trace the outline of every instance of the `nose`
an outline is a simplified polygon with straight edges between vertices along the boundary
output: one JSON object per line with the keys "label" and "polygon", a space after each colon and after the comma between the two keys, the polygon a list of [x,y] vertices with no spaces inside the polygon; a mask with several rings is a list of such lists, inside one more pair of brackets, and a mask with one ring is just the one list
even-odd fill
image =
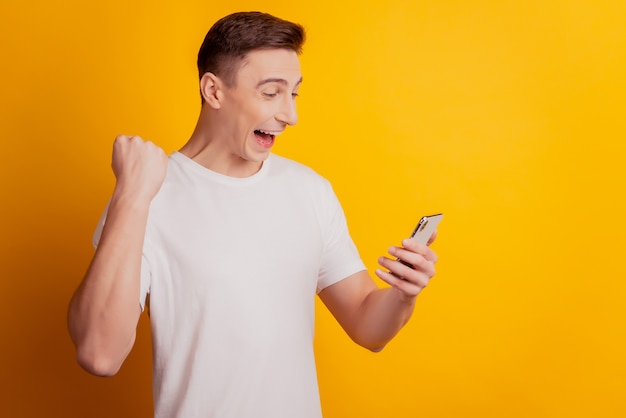
{"label": "nose", "polygon": [[296,108],[295,98],[287,95],[281,103],[280,108],[278,112],[275,117],[279,121],[288,125],[294,125],[297,123],[298,119]]}

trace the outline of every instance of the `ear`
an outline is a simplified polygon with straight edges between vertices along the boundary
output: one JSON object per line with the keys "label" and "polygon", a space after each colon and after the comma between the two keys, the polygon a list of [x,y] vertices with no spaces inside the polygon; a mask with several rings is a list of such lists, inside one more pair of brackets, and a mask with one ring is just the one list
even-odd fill
{"label": "ear", "polygon": [[202,77],[200,81],[200,88],[202,96],[206,104],[210,106],[215,109],[219,109],[221,107],[221,103],[223,96],[222,87],[222,83],[220,79],[214,74],[210,72],[206,72]]}

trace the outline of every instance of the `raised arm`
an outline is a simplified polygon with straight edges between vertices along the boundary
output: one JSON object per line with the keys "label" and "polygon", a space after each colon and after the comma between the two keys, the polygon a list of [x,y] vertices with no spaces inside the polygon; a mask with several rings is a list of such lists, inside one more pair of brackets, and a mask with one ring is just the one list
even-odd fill
{"label": "raised arm", "polygon": [[[373,351],[381,351],[406,323],[412,314],[417,296],[435,274],[434,264],[438,261],[436,254],[426,245],[408,239],[403,241],[403,247],[391,247],[389,251],[393,258],[379,257],[379,264],[387,270],[380,269],[376,270],[376,275],[392,287],[380,289],[366,271],[359,272],[322,290],[318,295],[351,338],[360,345]],[[413,269],[396,260],[397,257],[413,265]],[[434,234],[428,244],[434,241],[436,234]]]}
{"label": "raised arm", "polygon": [[109,206],[106,220],[99,243],[85,277],[71,299],[68,312],[68,324],[71,337],[76,346],[78,363],[86,370],[96,375],[107,376],[116,374],[134,344],[137,324],[141,312],[140,303],[140,273],[143,244],[150,202],[161,186],[167,169],[167,158],[162,149],[138,137],[118,136],[114,142],[112,167],[116,177],[116,185]]}

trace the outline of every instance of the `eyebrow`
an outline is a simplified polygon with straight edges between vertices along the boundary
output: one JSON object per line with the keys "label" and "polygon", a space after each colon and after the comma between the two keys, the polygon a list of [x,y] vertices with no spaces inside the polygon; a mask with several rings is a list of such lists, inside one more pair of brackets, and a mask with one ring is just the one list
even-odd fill
{"label": "eyebrow", "polygon": [[[262,80],[258,83],[256,87],[258,88],[266,84],[273,83],[278,83],[283,85],[287,85],[289,84],[287,80],[280,78],[268,78],[263,80]],[[298,82],[294,85],[297,86],[302,83],[303,79],[301,76]]]}

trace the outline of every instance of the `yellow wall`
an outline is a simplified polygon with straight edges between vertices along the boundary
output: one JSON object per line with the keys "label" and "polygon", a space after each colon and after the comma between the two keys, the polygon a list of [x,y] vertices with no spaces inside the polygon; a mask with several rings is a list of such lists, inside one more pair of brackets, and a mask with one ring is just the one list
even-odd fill
{"label": "yellow wall", "polygon": [[0,417],[147,417],[151,415],[149,334],[143,318],[138,343],[118,377],[97,379],[79,370],[65,326],[65,307],[91,256],[90,236],[114,183],[109,164],[112,139],[119,133],[140,134],[172,152],[186,141],[199,111],[194,56],[208,27],[220,16],[236,10],[261,9],[305,24],[309,37],[302,60],[305,81],[299,98],[300,124],[281,138],[276,152],[306,163],[331,179],[348,215],[350,228],[369,268],[375,269],[377,256],[406,235],[420,215],[442,210],[446,215],[434,247],[440,256],[437,277],[421,296],[413,321],[382,354],[371,354],[352,344],[320,305],[316,344],[323,406],[327,417],[626,417],[626,316],[624,191],[626,158],[626,3],[622,1],[408,1],[352,2],[328,1],[103,1],[4,2],[0,19],[0,135],[2,139],[1,192],[0,371]]}

